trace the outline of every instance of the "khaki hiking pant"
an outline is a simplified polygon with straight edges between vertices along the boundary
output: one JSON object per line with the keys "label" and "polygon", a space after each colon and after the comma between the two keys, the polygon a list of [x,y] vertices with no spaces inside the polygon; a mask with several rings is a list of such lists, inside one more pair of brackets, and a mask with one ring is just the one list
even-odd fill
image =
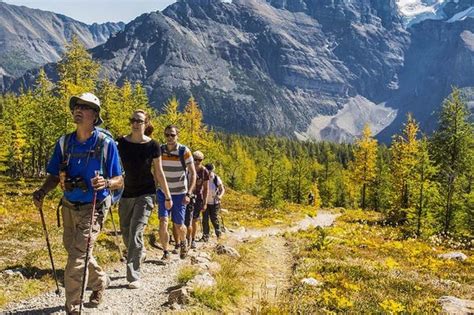
{"label": "khaki hiking pant", "polygon": [[[64,231],[63,238],[63,243],[68,255],[67,264],[65,269],[64,280],[66,299],[66,312],[79,311],[81,293],[82,281],[84,270],[91,215],[92,213],[92,204],[87,204],[79,206],[72,204],[63,198],[62,214]],[[92,254],[94,244],[99,234],[109,208],[111,203],[110,197],[108,197],[96,205],[96,210],[92,228],[89,261],[86,277],[86,286],[94,291],[100,290],[106,287],[107,283],[107,278],[106,274],[98,264]]]}
{"label": "khaki hiking pant", "polygon": [[142,261],[142,257],[146,254],[146,250],[144,246],[143,234],[149,218],[153,210],[155,197],[154,194],[146,194],[133,198],[126,198],[122,197],[120,201],[119,208],[120,226],[124,243],[127,248],[127,281],[130,282],[136,281],[140,279],[140,269]]}

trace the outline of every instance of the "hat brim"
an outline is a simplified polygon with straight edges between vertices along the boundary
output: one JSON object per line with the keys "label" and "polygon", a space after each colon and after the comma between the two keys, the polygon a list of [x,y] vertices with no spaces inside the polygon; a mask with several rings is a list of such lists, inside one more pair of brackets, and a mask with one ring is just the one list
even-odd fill
{"label": "hat brim", "polygon": [[76,96],[71,96],[69,104],[70,110],[73,110],[74,107],[79,100],[83,103],[85,103],[89,105],[95,109],[96,111],[100,112],[100,108],[97,104],[89,102],[89,101],[82,99],[81,98]]}

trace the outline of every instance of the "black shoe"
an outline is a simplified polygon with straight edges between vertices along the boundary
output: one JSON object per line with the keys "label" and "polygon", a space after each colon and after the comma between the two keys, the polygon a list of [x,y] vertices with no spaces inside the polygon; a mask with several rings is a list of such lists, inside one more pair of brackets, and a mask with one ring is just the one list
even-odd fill
{"label": "black shoe", "polygon": [[180,247],[177,243],[172,251],[173,254],[178,254],[178,249],[179,251]]}
{"label": "black shoe", "polygon": [[199,242],[208,242],[209,238],[209,236],[207,235],[203,235],[201,239],[200,238]]}
{"label": "black shoe", "polygon": [[164,253],[161,259],[163,261],[169,261],[170,259],[170,253],[168,251],[164,251]]}
{"label": "black shoe", "polygon": [[180,258],[182,259],[186,258],[187,254],[187,247],[186,242],[182,242],[180,245]]}

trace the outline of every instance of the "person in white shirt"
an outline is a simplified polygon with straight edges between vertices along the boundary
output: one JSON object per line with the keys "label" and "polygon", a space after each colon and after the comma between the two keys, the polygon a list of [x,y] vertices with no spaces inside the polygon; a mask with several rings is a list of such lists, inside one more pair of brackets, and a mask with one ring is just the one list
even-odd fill
{"label": "person in white shirt", "polygon": [[216,236],[219,239],[222,233],[218,218],[220,207],[221,200],[225,192],[225,189],[222,181],[218,175],[214,173],[214,165],[210,163],[205,165],[205,167],[209,172],[209,186],[207,200],[207,209],[203,213],[203,235],[202,240],[206,243],[209,239],[210,234],[209,217],[214,228]]}

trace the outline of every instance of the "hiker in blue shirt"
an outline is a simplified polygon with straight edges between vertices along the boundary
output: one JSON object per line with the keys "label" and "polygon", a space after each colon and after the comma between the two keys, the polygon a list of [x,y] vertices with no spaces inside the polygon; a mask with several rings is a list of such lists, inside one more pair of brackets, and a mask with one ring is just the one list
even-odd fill
{"label": "hiker in blue shirt", "polygon": [[[90,249],[88,265],[88,277],[87,286],[93,291],[90,297],[90,306],[96,307],[102,302],[104,291],[108,284],[108,279],[106,274],[98,264],[92,254],[93,245],[98,236],[111,203],[111,190],[119,189],[124,185],[117,147],[112,138],[96,127],[103,122],[100,116],[100,100],[89,92],[70,98],[70,109],[77,128],[75,132],[63,136],[58,140],[52,156],[47,167],[48,176],[42,186],[32,194],[35,206],[40,207],[46,194],[59,184],[64,193],[62,200],[62,214],[64,230],[63,241],[68,257],[64,275],[64,281],[66,296],[66,313],[71,314],[78,314],[80,309],[82,281],[86,261],[87,241],[90,236]],[[91,216],[92,212],[94,191],[97,192],[96,210],[90,235],[89,234]]]}

